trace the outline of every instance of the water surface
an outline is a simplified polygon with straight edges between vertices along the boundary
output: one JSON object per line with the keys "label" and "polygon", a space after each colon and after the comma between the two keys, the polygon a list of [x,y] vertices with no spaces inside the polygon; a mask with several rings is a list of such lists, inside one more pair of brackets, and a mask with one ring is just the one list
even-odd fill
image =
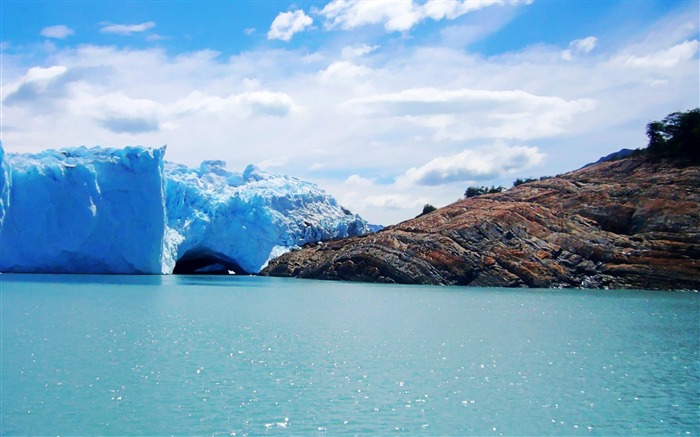
{"label": "water surface", "polygon": [[1,435],[45,435],[392,435],[527,435],[700,434],[700,299],[697,293],[638,291],[531,290],[359,284],[252,277],[0,275],[2,360]]}

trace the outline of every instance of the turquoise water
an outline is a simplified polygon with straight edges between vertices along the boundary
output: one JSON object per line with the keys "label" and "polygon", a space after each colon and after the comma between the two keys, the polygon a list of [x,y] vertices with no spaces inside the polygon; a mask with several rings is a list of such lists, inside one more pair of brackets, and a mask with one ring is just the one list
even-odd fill
{"label": "turquoise water", "polygon": [[700,434],[700,296],[696,293],[637,291],[525,290],[373,285],[248,277],[145,277],[2,275],[0,279],[2,337],[1,435],[360,435],[523,435]]}

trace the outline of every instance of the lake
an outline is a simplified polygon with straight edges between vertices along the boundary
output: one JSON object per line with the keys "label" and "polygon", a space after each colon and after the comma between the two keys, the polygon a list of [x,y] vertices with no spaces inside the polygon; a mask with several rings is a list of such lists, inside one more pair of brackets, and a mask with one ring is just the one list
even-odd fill
{"label": "lake", "polygon": [[382,285],[252,277],[210,276],[138,276],[0,275],[2,361],[1,435],[394,435],[525,435],[700,434],[700,296],[697,292],[545,290]]}

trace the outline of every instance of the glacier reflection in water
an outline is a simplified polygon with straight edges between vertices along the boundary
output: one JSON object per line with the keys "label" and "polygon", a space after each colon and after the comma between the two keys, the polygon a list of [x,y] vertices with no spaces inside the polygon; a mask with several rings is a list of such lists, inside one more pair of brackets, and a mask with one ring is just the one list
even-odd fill
{"label": "glacier reflection in water", "polygon": [[700,295],[688,292],[546,290],[525,290],[372,285],[253,277],[2,275],[0,281],[2,328],[2,434],[221,435],[466,435],[558,434],[575,435],[628,434],[695,434],[699,433]]}

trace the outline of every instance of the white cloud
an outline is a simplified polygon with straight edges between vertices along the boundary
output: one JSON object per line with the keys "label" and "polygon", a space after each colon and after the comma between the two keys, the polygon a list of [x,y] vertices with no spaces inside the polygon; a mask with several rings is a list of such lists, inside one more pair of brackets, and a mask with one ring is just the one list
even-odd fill
{"label": "white cloud", "polygon": [[429,0],[423,7],[423,12],[426,16],[435,20],[447,19],[452,20],[470,12],[494,5],[502,5],[506,3],[513,4],[531,4],[533,0],[512,0],[505,2],[502,0],[483,0],[477,1],[461,0]]}
{"label": "white cloud", "polygon": [[380,47],[376,45],[371,46],[366,44],[359,44],[361,45],[348,46],[344,47],[341,52],[342,58],[349,59],[361,57],[374,51]]}
{"label": "white cloud", "polygon": [[337,29],[350,30],[367,25],[373,25],[382,24],[387,32],[406,32],[425,19],[441,20],[446,19],[451,20],[473,11],[495,5],[514,4],[530,4],[533,0],[482,0],[478,1],[466,0],[430,0],[424,4],[413,1],[377,0],[368,1],[358,0],[333,0],[317,12],[326,19],[325,29]]}
{"label": "white cloud", "polygon": [[259,80],[246,77],[242,80],[242,84],[246,90],[256,90],[260,88],[261,84]]}
{"label": "white cloud", "polygon": [[347,100],[342,106],[353,112],[372,117],[397,117],[428,128],[435,131],[436,138],[458,140],[481,137],[521,139],[529,139],[559,134],[566,131],[566,126],[576,114],[593,109],[596,103],[590,99],[581,99],[569,101],[556,97],[534,95],[521,90],[509,91],[498,91],[467,89],[447,90],[432,88],[413,88],[394,93],[380,94]]}
{"label": "white cloud", "polygon": [[405,188],[394,183],[390,184],[377,184],[376,178],[367,178],[354,173],[344,181],[341,187],[337,187],[335,191],[342,195],[340,199],[342,204],[363,213],[367,211],[378,210],[390,211],[398,217],[408,218],[415,215],[415,211],[428,202],[428,197],[414,193],[416,192],[407,193]]}
{"label": "white cloud", "polygon": [[665,79],[648,79],[644,82],[652,87],[656,87],[665,86],[669,84],[669,81]]}
{"label": "white cloud", "polygon": [[513,174],[532,167],[542,162],[544,156],[536,147],[516,146],[512,147],[500,146],[493,146],[474,150],[468,149],[454,155],[435,158],[421,167],[409,169],[401,179],[403,183],[432,186],[460,182],[484,180],[492,180],[506,175]]}
{"label": "white cloud", "polygon": [[325,28],[329,29],[338,28],[348,30],[370,24],[383,24],[387,31],[407,31],[420,21],[422,17],[412,1],[375,0],[371,1],[349,0],[333,0],[326,5],[318,13],[326,18]]}
{"label": "white cloud", "polygon": [[279,117],[284,117],[300,109],[288,94],[284,93],[265,91],[249,91],[234,97],[234,101],[244,106],[253,115],[265,115]]}
{"label": "white cloud", "polygon": [[257,164],[258,167],[264,170],[267,170],[272,168],[276,168],[283,167],[288,164],[289,160],[286,156],[281,158],[271,159],[264,160]]}
{"label": "white cloud", "polygon": [[73,34],[74,34],[74,30],[67,26],[63,25],[54,25],[56,26],[51,26],[43,28],[40,33],[43,36],[49,38],[63,39]]}
{"label": "white cloud", "polygon": [[364,208],[384,208],[397,210],[398,209],[404,210],[416,208],[425,204],[427,201],[426,197],[417,197],[405,194],[381,194],[379,195],[370,195],[363,199],[362,206]]}
{"label": "white cloud", "polygon": [[689,60],[697,55],[699,45],[698,40],[688,40],[664,50],[660,50],[650,54],[641,56],[629,55],[619,55],[612,60],[616,64],[628,67],[641,68],[660,68],[662,69],[674,67],[681,62]]}
{"label": "white cloud", "polygon": [[579,39],[575,40],[570,43],[570,47],[574,49],[577,52],[586,54],[592,51],[596,47],[597,43],[597,38],[593,36],[590,36],[583,39]]}
{"label": "white cloud", "polygon": [[318,52],[315,52],[304,55],[302,58],[303,64],[315,64],[320,62],[324,60],[325,56],[322,54]]}
{"label": "white cloud", "polygon": [[362,177],[354,173],[345,180],[344,184],[348,186],[360,188],[365,188],[369,187],[373,185],[376,179],[366,178]]}
{"label": "white cloud", "polygon": [[191,93],[187,96],[177,101],[172,105],[167,107],[167,113],[180,116],[187,116],[197,113],[205,113],[227,115],[265,116],[284,117],[300,109],[287,93],[264,91],[248,91],[238,94],[232,94],[226,97],[222,97],[214,95],[207,95],[197,91]]}
{"label": "white cloud", "polygon": [[[375,223],[390,224],[419,214],[423,204],[444,205],[460,198],[467,184],[460,179],[477,177],[480,185],[509,185],[515,178],[557,174],[575,168],[624,147],[635,148],[647,144],[643,126],[672,112],[697,106],[698,68],[695,14],[679,15],[653,27],[639,27],[634,35],[620,33],[596,35],[601,43],[584,53],[592,44],[576,43],[571,48],[587,62],[563,62],[560,47],[538,45],[485,57],[462,45],[446,45],[437,28],[428,39],[418,32],[410,38],[371,39],[385,22],[368,32],[333,33],[307,47],[254,45],[231,56],[213,51],[181,52],[156,48],[58,44],[53,50],[27,47],[18,57],[19,45],[3,53],[3,145],[9,153],[85,144],[121,147],[131,144],[168,145],[167,160],[197,166],[204,159],[222,159],[240,171],[249,163],[286,162],[283,172],[318,184],[350,209]],[[454,26],[476,25],[503,28],[508,21],[488,21],[493,16],[514,15],[519,11],[494,6],[474,19],[454,21]],[[689,51],[675,55],[673,68],[621,68],[620,63],[660,65],[661,54]],[[678,30],[690,21],[695,28]],[[538,153],[547,157],[536,164]],[[482,144],[499,144],[491,150]],[[381,41],[382,48],[369,51]]]}
{"label": "white cloud", "polygon": [[42,82],[47,81],[62,75],[68,71],[67,67],[60,65],[56,66],[52,66],[47,68],[39,67],[33,67],[28,70],[26,74],[22,77],[21,81],[22,83],[37,82]]}
{"label": "white cloud", "polygon": [[99,30],[103,33],[110,33],[122,35],[130,35],[134,33],[138,33],[143,32],[155,27],[156,23],[152,21],[136,24],[117,24],[103,23],[103,27]]}
{"label": "white cloud", "polygon": [[337,61],[328,66],[326,69],[320,71],[319,74],[321,81],[328,82],[351,79],[362,77],[367,75],[371,72],[370,68],[361,65],[357,65],[349,61]]}
{"label": "white cloud", "polygon": [[47,106],[47,100],[43,97],[56,98],[65,96],[67,84],[65,80],[68,70],[66,66],[59,65],[46,68],[40,67],[32,67],[16,82],[7,86],[6,93],[3,99],[3,103],[7,105],[29,105],[41,111],[41,105]]}
{"label": "white cloud", "polygon": [[562,52],[562,59],[569,61],[573,59],[575,55],[586,54],[590,53],[597,45],[597,38],[593,36],[588,37],[574,40],[569,43],[568,49]]}
{"label": "white cloud", "polygon": [[273,21],[267,35],[267,39],[277,39],[289,42],[293,35],[303,30],[313,23],[313,19],[305,14],[302,10],[279,13]]}
{"label": "white cloud", "polygon": [[[238,119],[269,118],[283,118],[302,110],[287,93],[256,89],[261,86],[257,80],[241,78],[240,83],[241,91],[222,96],[216,93],[191,92],[183,97],[171,94],[167,99],[157,95],[147,96],[150,90],[162,89],[148,76],[158,69],[143,65],[142,52],[127,59],[120,59],[123,53],[93,49],[81,48],[87,57],[96,56],[100,59],[82,59],[88,64],[104,62],[108,64],[96,67],[82,65],[69,68],[64,65],[48,67],[31,67],[23,76],[4,87],[2,103],[10,110],[14,108],[25,112],[27,116],[53,114],[60,119],[69,119],[73,117],[115,134],[140,134],[159,131],[165,128],[174,130],[182,120],[190,120],[198,114],[214,115],[224,119],[234,117]],[[211,54],[197,52],[186,58],[179,59],[174,70],[186,75],[188,69],[197,69],[200,63],[211,64],[216,57]],[[101,86],[106,77],[124,79],[135,70],[144,76],[131,83],[128,91],[118,91],[124,85],[114,82],[108,87]],[[149,58],[147,64],[158,64],[159,68],[168,69],[168,65],[156,57]],[[22,117],[21,113],[15,112],[10,117]],[[112,71],[120,71],[114,76],[110,76]],[[171,82],[175,75],[169,73]],[[81,133],[88,130],[80,128]],[[146,88],[138,89],[143,84]]]}
{"label": "white cloud", "polygon": [[94,120],[100,127],[117,134],[137,134],[151,132],[157,132],[159,128],[159,121],[163,115],[163,108],[161,104],[150,99],[142,99],[133,98],[119,92],[100,95],[92,95],[80,92],[69,105],[69,109],[76,114]]}

